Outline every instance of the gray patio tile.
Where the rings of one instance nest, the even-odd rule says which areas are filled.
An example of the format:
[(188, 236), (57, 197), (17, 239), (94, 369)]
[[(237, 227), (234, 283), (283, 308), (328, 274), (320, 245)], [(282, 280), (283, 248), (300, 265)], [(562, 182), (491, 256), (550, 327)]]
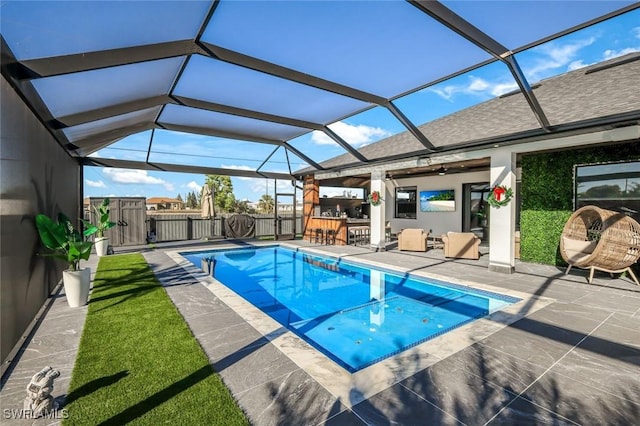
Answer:
[(587, 335), (570, 329), (525, 318), (483, 340), (481, 344), (545, 368), (550, 366), (564, 355), (577, 343)]
[(588, 334), (601, 324), (611, 313), (605, 310), (568, 302), (555, 302), (538, 311), (526, 318), (531, 321), (538, 321), (544, 324), (550, 325), (584, 334)]
[(590, 338), (559, 361), (549, 372), (557, 373), (618, 397), (622, 399), (640, 404), (640, 350), (627, 347), (613, 343), (606, 343), (599, 339)]
[[(396, 386), (380, 393), (369, 401), (385, 415), (393, 414), (392, 420), (398, 421), (406, 415), (411, 415), (415, 410), (418, 414), (424, 410), (430, 415), (424, 419), (435, 425), (437, 420), (449, 423), (449, 416), (465, 424), (483, 424), (497, 413), (501, 407), (516, 396), (500, 386), (494, 385), (475, 374), (471, 374), (456, 357), (452, 356), (401, 382), (400, 385), (411, 391), (438, 410), (435, 411), (422, 403), (416, 406), (411, 397), (402, 389)], [(380, 399), (386, 400), (385, 404), (376, 401)], [(393, 410), (399, 410), (399, 414), (394, 414)], [(356, 413), (360, 413), (356, 406)]]
[(194, 283), (170, 286), (164, 286), (165, 290), (175, 303), (191, 302), (200, 298), (211, 299), (216, 299), (210, 291), (198, 282)]
[(43, 334), (38, 333), (29, 341), (29, 345), (24, 354), (30, 358), (45, 356), (51, 354), (71, 349), (78, 349), (81, 335), (81, 330), (69, 329), (55, 333)]
[[(607, 327), (603, 328), (610, 338), (611, 335), (619, 335), (621, 340), (614, 340), (620, 342), (627, 340), (625, 334), (627, 330), (638, 331), (640, 330), (640, 318), (621, 313), (615, 313), (610, 317), (608, 318), (605, 324)], [(602, 331), (599, 328), (593, 335), (599, 335)], [(635, 346), (640, 348), (640, 341), (635, 341)], [(633, 341), (629, 344), (634, 345)]]
[(61, 377), (70, 376), (76, 360), (77, 349), (72, 348), (68, 350), (58, 352), (36, 358), (20, 358), (7, 383), (7, 387), (12, 380), (20, 380), (24, 381), (24, 386), (26, 386), (28, 381), (23, 380), (30, 379), (36, 373), (49, 365), (60, 372)]
[(86, 315), (86, 307), (82, 308), (76, 308), (78, 310), (63, 317), (52, 318), (48, 318), (48, 320), (41, 323), (35, 331), (34, 336), (42, 337), (51, 334), (64, 333), (72, 331), (80, 335), (84, 326)]
[(230, 309), (221, 301), (213, 298), (201, 299), (195, 298), (191, 300), (185, 300), (179, 303), (174, 302), (175, 306), (183, 317), (187, 320), (191, 318), (222, 311)]
[(546, 369), (542, 367), (501, 352), (496, 351), (487, 346), (477, 344), (469, 347), (453, 355), (446, 359), (452, 361), (462, 370), (466, 372), (479, 377), (497, 386), (504, 388), (513, 393), (517, 394), (523, 390), (537, 379)]
[(294, 371), (299, 370), (299, 367), (273, 345), (269, 343), (262, 345), (250, 345), (243, 349), (233, 353), (213, 363), (214, 368), (223, 379), (225, 383), (234, 394), (239, 394), (252, 388), (270, 382), (276, 378), (285, 375)]
[(607, 309), (614, 312), (626, 313), (631, 315), (635, 313), (640, 305), (640, 298), (636, 297), (625, 292), (612, 290), (604, 292), (603, 291), (590, 293), (574, 301), (577, 303), (587, 306), (597, 307), (603, 309)]
[(575, 425), (576, 423), (557, 414), (536, 405), (522, 398), (516, 398), (510, 405), (496, 416), (488, 425), (494, 426), (501, 425), (535, 426), (542, 425), (552, 425), (556, 426)]
[(70, 315), (75, 315), (80, 312), (84, 312), (85, 314), (88, 309), (88, 305), (83, 306), (75, 308), (71, 308), (68, 304), (64, 295), (64, 289), (61, 288), (61, 291), (56, 295), (51, 296), (53, 299), (53, 301), (46, 312), (46, 318), (50, 319), (64, 317)]
[(576, 303), (576, 301), (582, 297), (594, 294), (595, 293), (595, 289), (577, 284), (568, 284), (564, 282), (557, 282), (555, 281), (546, 287), (532, 292), (533, 294), (558, 300), (558, 301), (568, 303)]
[(520, 396), (534, 403), (579, 424), (598, 425), (627, 425), (636, 424), (640, 414), (640, 405), (625, 399), (622, 399), (562, 375), (549, 372)]
[(418, 426), (429, 425), (458, 425), (463, 424), (455, 418), (455, 408), (453, 415), (449, 414), (432, 404), (426, 401), (404, 386), (398, 384), (351, 408), (367, 425), (398, 425), (409, 426), (414, 425)]
[(262, 426), (277, 425), (314, 425), (321, 424), (347, 408), (337, 399), (325, 390), (303, 371), (299, 369), (275, 378), (268, 382), (250, 389), (236, 397), (252, 424)]
[(193, 333), (196, 337), (208, 333), (235, 325), (245, 323), (244, 319), (229, 308), (225, 308), (217, 311), (196, 316), (189, 317), (187, 322)]
[(268, 343), (268, 340), (247, 323), (240, 324), (205, 333), (199, 334), (196, 338), (207, 354), (210, 360), (214, 362), (226, 357), (238, 351), (248, 349), (257, 346), (262, 346)]
[(326, 421), (321, 425), (328, 426), (366, 426), (367, 424), (355, 414), (350, 410), (345, 410), (339, 414), (332, 417)]

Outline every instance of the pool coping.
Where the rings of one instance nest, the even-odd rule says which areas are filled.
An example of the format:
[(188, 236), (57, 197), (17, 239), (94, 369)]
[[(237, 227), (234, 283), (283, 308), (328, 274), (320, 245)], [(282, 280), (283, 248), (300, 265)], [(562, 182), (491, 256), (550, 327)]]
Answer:
[[(466, 324), (444, 334), (433, 338), (356, 372), (351, 373), (218, 281), (195, 266), (179, 253), (211, 250), (204, 247), (165, 252), (171, 259), (241, 317), (329, 392), (350, 408), (395, 384), (488, 337), (515, 322), (553, 303), (554, 299), (444, 276), (363, 259), (349, 258), (346, 262), (367, 267), (375, 267), (392, 272), (448, 282), (474, 289), (515, 297), (521, 300), (489, 315)], [(301, 247), (283, 242), (254, 243), (250, 247), (281, 246), (291, 250), (343, 260), (348, 254), (341, 255), (307, 247)], [(237, 249), (237, 245), (217, 245), (214, 250)]]

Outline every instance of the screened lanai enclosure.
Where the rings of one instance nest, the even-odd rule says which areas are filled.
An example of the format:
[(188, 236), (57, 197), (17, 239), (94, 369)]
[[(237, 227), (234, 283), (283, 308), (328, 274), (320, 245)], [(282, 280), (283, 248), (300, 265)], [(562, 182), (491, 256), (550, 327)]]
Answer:
[[(567, 117), (565, 99), (560, 109), (553, 99), (539, 99), (528, 55), (543, 43), (618, 16), (638, 22), (638, 3), (625, 1), (577, 2), (568, 1), (480, 2), (442, 1), (304, 2), (164, 1), (96, 2), (6, 2), (2, 4), (2, 73), (61, 146), (84, 165), (289, 179), (303, 168), (308, 172), (332, 168), (323, 161), (346, 154), (353, 164), (381, 161), (390, 157), (434, 153), (495, 143), (515, 134), (522, 138), (579, 128), (604, 120), (598, 113)], [(518, 120), (495, 116), (496, 125), (479, 136), (460, 133), (427, 133), (418, 126), (440, 116), (427, 94), (450, 87), (455, 78), (482, 69), (500, 76), (501, 95), (511, 94)], [(365, 143), (406, 131), (404, 142), (394, 153), (362, 153), (357, 149)], [(605, 122), (621, 121), (631, 111), (622, 106), (606, 113)], [(372, 129), (365, 142), (353, 128), (360, 124)], [(320, 142), (322, 150), (313, 149)]]
[[(535, 144), (535, 150), (553, 149), (552, 137), (638, 126), (640, 114), (637, 85), (639, 2), (619, 1), (214, 1), (3, 1), (0, 5), (2, 93), (1, 166), (2, 228), (2, 372), (16, 346), (60, 278), (62, 265), (36, 255), (41, 247), (32, 219), (39, 213), (53, 215), (63, 211), (76, 220), (82, 216), (84, 166), (206, 174), (293, 181), (332, 172), (332, 186), (365, 186), (366, 179), (353, 185), (347, 168), (371, 167), (412, 157), (426, 161), (451, 153), (451, 162), (461, 153), (514, 144)], [(590, 68), (567, 90), (550, 89), (545, 80), (615, 56), (629, 67), (618, 67), (595, 91), (591, 77), (601, 68)], [(482, 102), (486, 113), (477, 125), (455, 127), (450, 120)], [(571, 56), (578, 49), (598, 45), (599, 39), (608, 43), (594, 57), (577, 60)], [(473, 160), (488, 171), (488, 158)]]

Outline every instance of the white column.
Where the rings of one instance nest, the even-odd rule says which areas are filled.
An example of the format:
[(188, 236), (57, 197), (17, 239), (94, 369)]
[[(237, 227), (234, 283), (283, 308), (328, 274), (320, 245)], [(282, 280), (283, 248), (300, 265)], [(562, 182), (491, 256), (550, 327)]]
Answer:
[(383, 200), (378, 206), (370, 205), (370, 244), (372, 249), (379, 250), (384, 250), (385, 246), (385, 204), (388, 200), (385, 191), (385, 171), (375, 170), (371, 172), (371, 182), (370, 187), (371, 193), (378, 190)]
[(494, 150), (491, 156), (491, 168), (490, 175), (491, 187), (502, 185), (512, 189), (514, 196), (507, 205), (498, 208), (490, 206), (490, 219), (489, 242), (490, 246), (489, 257), (489, 270), (498, 272), (509, 273), (514, 272), (515, 260), (514, 256), (516, 200), (515, 194), (516, 188), (516, 155), (507, 148)]

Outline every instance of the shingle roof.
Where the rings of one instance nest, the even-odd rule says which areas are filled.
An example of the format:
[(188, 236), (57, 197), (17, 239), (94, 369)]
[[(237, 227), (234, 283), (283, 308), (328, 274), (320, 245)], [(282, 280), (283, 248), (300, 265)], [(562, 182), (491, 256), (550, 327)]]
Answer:
[[(640, 51), (566, 73), (540, 82), (533, 86), (534, 92), (552, 125), (573, 123), (589, 119), (630, 112), (640, 112)], [(498, 97), (419, 126), (420, 130), (439, 148), (448, 148), (467, 143), (502, 136), (513, 135), (516, 140), (519, 133), (540, 128), (523, 96), (518, 92)], [(363, 147), (359, 151), (366, 157), (372, 160), (386, 159), (392, 156), (422, 155), (426, 153), (425, 147), (408, 132), (403, 132)], [(347, 153), (319, 163), (327, 169), (353, 164), (353, 157)], [(314, 172), (308, 168), (295, 173)]]

